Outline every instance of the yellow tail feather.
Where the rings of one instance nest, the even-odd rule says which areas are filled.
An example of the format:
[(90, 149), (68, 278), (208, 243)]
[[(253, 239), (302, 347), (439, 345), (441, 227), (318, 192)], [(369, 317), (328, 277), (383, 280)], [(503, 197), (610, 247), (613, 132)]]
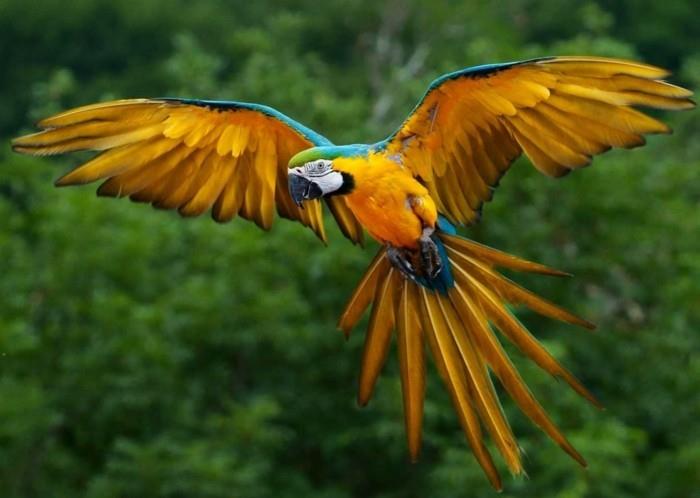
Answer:
[(424, 341), (428, 344), (438, 371), (448, 389), (467, 440), (492, 485), (500, 490), (501, 481), (490, 454), (483, 441), (482, 427), (487, 431), (512, 474), (523, 474), (519, 447), (502, 409), (491, 379), (492, 372), (524, 413), (578, 463), (585, 467), (586, 462), (555, 425), (529, 390), (505, 352), (495, 332), (497, 330), (546, 372), (564, 380), (578, 393), (596, 406), (601, 405), (570, 372), (560, 365), (513, 315), (505, 305), (521, 304), (544, 316), (588, 328), (593, 325), (510, 281), (497, 272), (497, 266), (517, 271), (559, 276), (567, 274), (455, 236), (439, 234), (446, 248), (455, 283), (445, 294), (433, 291), (403, 277), (390, 264), (383, 249), (376, 256), (352, 296), (338, 325), (347, 335), (371, 303), (372, 311), (364, 348), (358, 400), (363, 405), (369, 401), (388, 351), (392, 331), (396, 328), (407, 440), (410, 456), (414, 461), (420, 452), (425, 384)]

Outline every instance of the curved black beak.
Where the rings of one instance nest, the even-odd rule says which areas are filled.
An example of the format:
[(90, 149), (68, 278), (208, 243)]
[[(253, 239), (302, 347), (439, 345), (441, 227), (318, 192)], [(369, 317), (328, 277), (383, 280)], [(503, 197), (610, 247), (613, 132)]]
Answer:
[(298, 174), (290, 173), (288, 177), (288, 185), (290, 194), (294, 202), (301, 208), (303, 208), (302, 203), (305, 200), (310, 200), (318, 198), (323, 195), (321, 188), (317, 184)]

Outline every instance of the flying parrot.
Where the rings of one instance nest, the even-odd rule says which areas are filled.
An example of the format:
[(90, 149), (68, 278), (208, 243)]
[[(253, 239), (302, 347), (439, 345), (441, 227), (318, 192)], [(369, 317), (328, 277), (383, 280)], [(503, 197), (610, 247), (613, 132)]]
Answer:
[(492, 485), (499, 490), (502, 482), (484, 441), (486, 432), (513, 474), (523, 473), (520, 450), (491, 381), (495, 376), (522, 411), (580, 465), (586, 462), (555, 425), (527, 387), (500, 343), (506, 338), (547, 373), (562, 379), (594, 405), (599, 404), (590, 392), (548, 352), (512, 313), (509, 305), (523, 305), (544, 316), (590, 329), (595, 326), (500, 275), (498, 268), (555, 276), (567, 274), (473, 242), (456, 234), (455, 227), (478, 223), (483, 205), (515, 159), (524, 154), (540, 172), (555, 178), (590, 164), (592, 157), (613, 148), (632, 148), (645, 144), (645, 134), (668, 133), (670, 127), (634, 108), (680, 110), (694, 107), (690, 91), (663, 81), (669, 72), (646, 64), (617, 59), (570, 56), (475, 66), (437, 78), (404, 122), (391, 136), (375, 144), (339, 145), (276, 110), (261, 104), (176, 98), (118, 100), (76, 108), (38, 122), (42, 131), (13, 140), (14, 151), (35, 155), (50, 155), (85, 150), (101, 152), (56, 181), (58, 187), (101, 181), (98, 195), (128, 198), (164, 209), (177, 209), (182, 216), (197, 216), (209, 211), (216, 222), (226, 222), (239, 215), (266, 230), (272, 226), (275, 213), (311, 228), (324, 242), (323, 205), (327, 207), (345, 237), (362, 245), (364, 230), (382, 246), (360, 280), (338, 322), (347, 335), (368, 308), (372, 306), (362, 357), (358, 399), (362, 406), (369, 401), (388, 352), (392, 336), (396, 332), (408, 449), (414, 461), (420, 452), (425, 382), (425, 342), (450, 395), (469, 445)]

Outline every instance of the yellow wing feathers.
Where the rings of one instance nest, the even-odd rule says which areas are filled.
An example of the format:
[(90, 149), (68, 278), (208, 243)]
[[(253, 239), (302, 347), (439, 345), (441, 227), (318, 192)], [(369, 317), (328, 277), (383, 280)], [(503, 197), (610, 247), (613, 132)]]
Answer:
[(339, 325), (348, 334), (367, 307), (372, 306), (369, 328), (365, 343), (359, 387), (359, 400), (363, 404), (369, 400), (386, 357), (392, 333), (396, 329), (407, 440), (412, 459), (416, 459), (420, 450), (425, 384), (424, 342), (428, 344), (438, 370), (449, 391), (466, 437), (476, 457), (492, 484), (500, 490), (501, 480), (484, 441), (483, 427), (513, 474), (523, 473), (519, 447), (501, 406), (491, 379), (492, 372), (520, 409), (578, 463), (585, 466), (585, 461), (555, 425), (529, 390), (505, 352), (495, 330), (545, 371), (564, 380), (578, 393), (599, 407), (599, 403), (570, 372), (560, 365), (513, 315), (505, 304), (522, 304), (542, 315), (592, 329), (590, 323), (518, 286), (497, 272), (497, 266), (512, 270), (561, 276), (566, 274), (460, 238), (441, 233), (456, 283), (445, 295), (435, 292), (398, 276), (387, 260), (384, 248), (380, 251), (351, 297)]
[[(636, 107), (677, 110), (693, 107), (690, 91), (663, 81), (668, 72), (652, 66), (622, 60), (587, 57), (560, 57), (468, 69), (439, 78), (395, 135), (372, 150), (404, 166), (425, 185), (438, 210), (455, 223), (477, 222), (482, 204), (491, 198), (495, 185), (516, 158), (524, 152), (539, 171), (555, 177), (589, 164), (593, 156), (613, 148), (642, 146), (645, 134), (669, 132), (667, 125), (638, 111)], [(325, 240), (320, 201), (310, 201), (304, 211), (293, 203), (286, 189), (286, 168), (290, 156), (314, 146), (331, 144), (326, 139), (272, 109), (260, 105), (229, 102), (140, 99), (95, 104), (67, 111), (37, 123), (44, 131), (12, 141), (15, 151), (43, 156), (90, 149), (101, 153), (58, 180), (57, 185), (73, 185), (105, 180), (98, 192), (105, 196), (126, 197), (166, 209), (176, 209), (184, 216), (197, 216), (211, 209), (214, 219), (224, 222), (239, 215), (268, 230), (275, 214), (302, 222)], [(362, 227), (346, 200), (338, 198), (326, 200), (343, 233), (357, 243), (362, 240)]]
[(681, 110), (693, 107), (690, 91), (661, 80), (669, 73), (656, 67), (622, 60), (588, 57), (558, 57), (517, 64), (476, 75), (466, 70), (461, 76), (445, 79), (431, 89), (413, 113), (390, 140), (386, 150), (388, 154), (400, 154), (405, 165), (424, 181), (440, 210), (454, 222), (471, 223), (477, 220), (481, 204), (491, 198), (492, 188), (520, 153), (525, 153), (537, 169), (549, 176), (558, 177), (590, 163), (593, 156), (615, 147), (631, 148), (644, 144), (644, 135), (670, 132), (667, 125), (634, 109), (639, 106), (658, 109)]
[[(101, 196), (128, 197), (135, 201), (150, 203), (161, 209), (177, 209), (182, 216), (198, 216), (210, 210), (215, 221), (225, 222), (238, 215), (268, 230), (272, 226), (275, 210), (283, 217), (299, 221), (314, 230), (319, 237), (325, 240), (320, 201), (309, 202), (302, 210), (292, 201), (287, 188), (287, 162), (295, 154), (316, 144), (285, 121), (254, 108), (230, 106), (219, 108), (212, 105), (184, 103), (180, 101), (139, 99), (110, 102), (86, 106), (59, 114), (37, 123), (44, 131), (13, 140), (15, 151), (37, 155), (59, 154), (81, 150), (100, 151), (97, 156), (69, 172), (55, 183), (60, 186), (82, 184), (104, 180), (98, 191)], [(340, 202), (332, 205), (332, 211), (344, 233), (354, 241), (361, 241), (362, 232), (351, 212)]]

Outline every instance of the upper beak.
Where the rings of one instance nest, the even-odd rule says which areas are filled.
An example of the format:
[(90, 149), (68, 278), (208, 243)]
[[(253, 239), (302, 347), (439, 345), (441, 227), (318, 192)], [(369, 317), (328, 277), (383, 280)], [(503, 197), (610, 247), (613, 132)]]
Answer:
[(302, 203), (305, 200), (311, 200), (322, 196), (322, 189), (315, 183), (298, 174), (290, 173), (288, 177), (288, 186), (290, 195), (299, 208), (303, 208)]

